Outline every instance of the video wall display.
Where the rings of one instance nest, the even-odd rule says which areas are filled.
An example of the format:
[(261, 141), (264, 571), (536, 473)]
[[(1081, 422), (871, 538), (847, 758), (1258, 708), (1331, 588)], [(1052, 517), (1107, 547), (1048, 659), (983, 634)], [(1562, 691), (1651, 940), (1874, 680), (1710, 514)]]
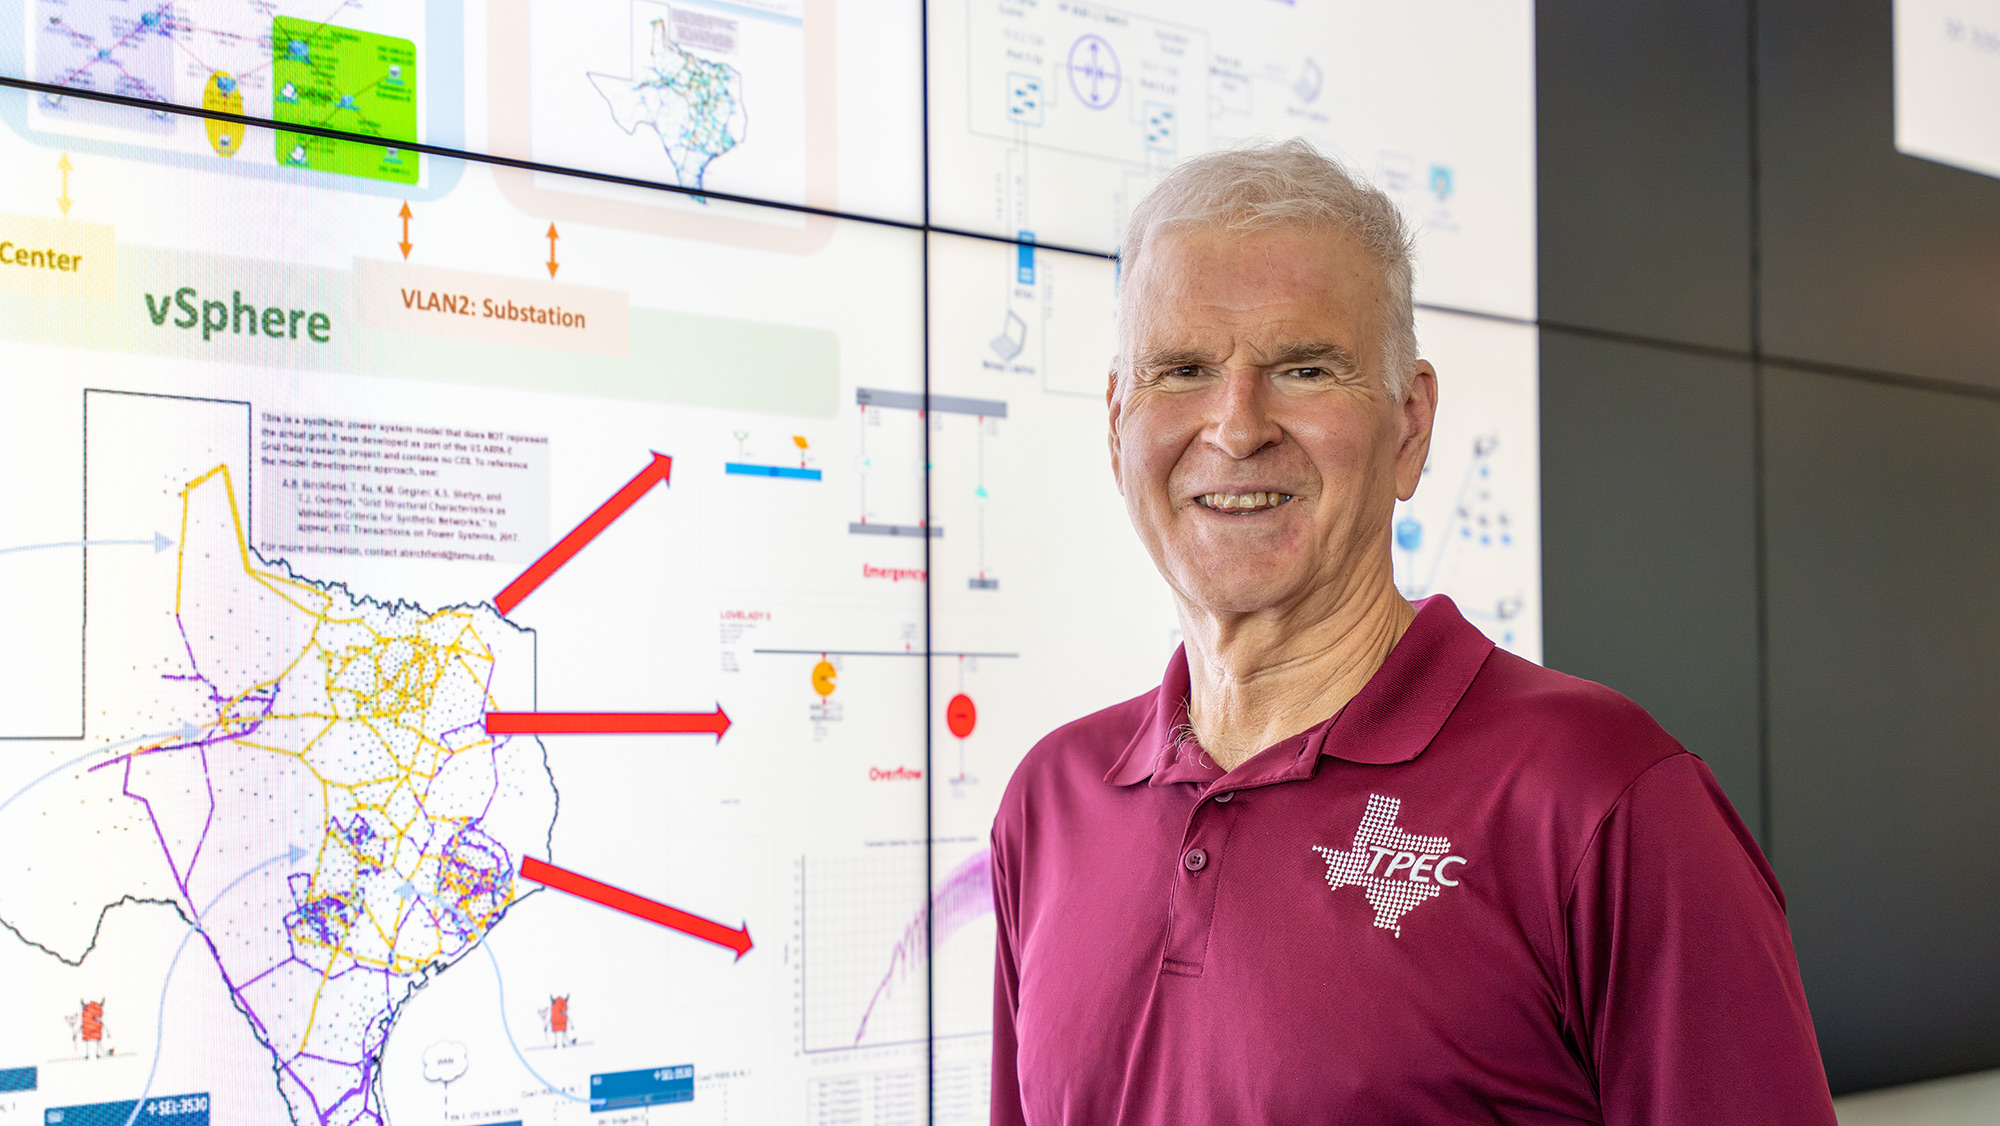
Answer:
[(1540, 657), (1530, 7), (1451, 0), (1408, 7), (1263, 0), (1249, 10), (1063, 3), (851, 4), (833, 0), (344, 3), (7, 0), (0, 27), (0, 470), (16, 483), (0, 521), (0, 909), (0, 1123), (984, 1123), (993, 931), (986, 830), (1014, 764), (1050, 728), (1151, 687), (1180, 638), (1172, 603), (1125, 520), (1104, 447), (1120, 227), (1129, 208), (1175, 160), (1252, 136), (1306, 135), (1389, 189), (1419, 229), (1419, 343), (1441, 372), (1442, 408), (1423, 487), (1394, 517), (1397, 581), (1411, 598), (1443, 592), (1507, 648)]
[(1895, 143), (1898, 151), (1990, 176), (2000, 176), (2000, 98), (2000, 3), (1986, 0), (1894, 0), (1894, 32)]

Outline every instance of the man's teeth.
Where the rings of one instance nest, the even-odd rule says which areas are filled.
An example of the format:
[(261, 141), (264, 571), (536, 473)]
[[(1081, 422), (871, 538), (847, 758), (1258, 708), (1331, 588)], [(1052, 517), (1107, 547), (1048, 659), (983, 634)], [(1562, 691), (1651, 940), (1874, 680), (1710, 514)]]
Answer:
[(1293, 495), (1272, 491), (1260, 491), (1249, 493), (1213, 493), (1201, 495), (1198, 499), (1203, 506), (1215, 509), (1255, 509), (1275, 506), (1293, 499)]

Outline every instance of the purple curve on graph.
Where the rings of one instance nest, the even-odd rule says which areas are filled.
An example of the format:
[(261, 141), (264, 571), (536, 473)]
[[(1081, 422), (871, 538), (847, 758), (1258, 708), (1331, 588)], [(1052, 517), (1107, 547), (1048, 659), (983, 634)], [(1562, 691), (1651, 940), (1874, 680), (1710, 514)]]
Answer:
[(982, 849), (955, 867), (938, 886), (928, 902), (919, 909), (892, 950), (889, 966), (866, 1006), (853, 1041), (857, 1046), (864, 1039), (877, 1005), (892, 993), (896, 984), (908, 978), (927, 957), (930, 944), (941, 945), (967, 924), (993, 912), (993, 892), (990, 849)]

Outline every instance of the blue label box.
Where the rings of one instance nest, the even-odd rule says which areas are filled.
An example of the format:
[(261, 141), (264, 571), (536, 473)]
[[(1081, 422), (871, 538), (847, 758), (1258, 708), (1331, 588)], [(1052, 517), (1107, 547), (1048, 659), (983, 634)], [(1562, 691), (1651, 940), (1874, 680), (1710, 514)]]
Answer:
[(44, 1113), (44, 1126), (124, 1126), (130, 1120), (137, 1126), (209, 1126), (209, 1094), (199, 1093), (146, 1099), (144, 1108), (135, 1120), (132, 1113), (139, 1103), (134, 1100), (49, 1108)]
[(694, 1069), (692, 1064), (592, 1075), (590, 1104), (593, 1113), (656, 1105), (690, 1102), (694, 1099)]

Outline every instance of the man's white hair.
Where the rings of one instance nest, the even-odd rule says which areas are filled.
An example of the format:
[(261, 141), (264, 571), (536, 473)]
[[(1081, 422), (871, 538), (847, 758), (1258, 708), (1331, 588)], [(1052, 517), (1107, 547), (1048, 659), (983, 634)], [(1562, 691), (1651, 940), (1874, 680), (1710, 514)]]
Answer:
[[(1139, 268), (1149, 243), (1158, 235), (1176, 229), (1207, 227), (1238, 231), (1277, 229), (1343, 232), (1357, 241), (1374, 257), (1381, 277), (1383, 298), (1377, 320), (1383, 368), (1383, 389), (1393, 401), (1400, 401), (1417, 360), (1413, 299), (1413, 244), (1407, 225), (1388, 196), (1301, 138), (1219, 151), (1191, 159), (1173, 169), (1140, 203), (1129, 218), (1121, 255), (1121, 273), (1128, 282)], [(1119, 368), (1126, 369), (1130, 361), (1128, 337), (1134, 286), (1120, 285)]]

